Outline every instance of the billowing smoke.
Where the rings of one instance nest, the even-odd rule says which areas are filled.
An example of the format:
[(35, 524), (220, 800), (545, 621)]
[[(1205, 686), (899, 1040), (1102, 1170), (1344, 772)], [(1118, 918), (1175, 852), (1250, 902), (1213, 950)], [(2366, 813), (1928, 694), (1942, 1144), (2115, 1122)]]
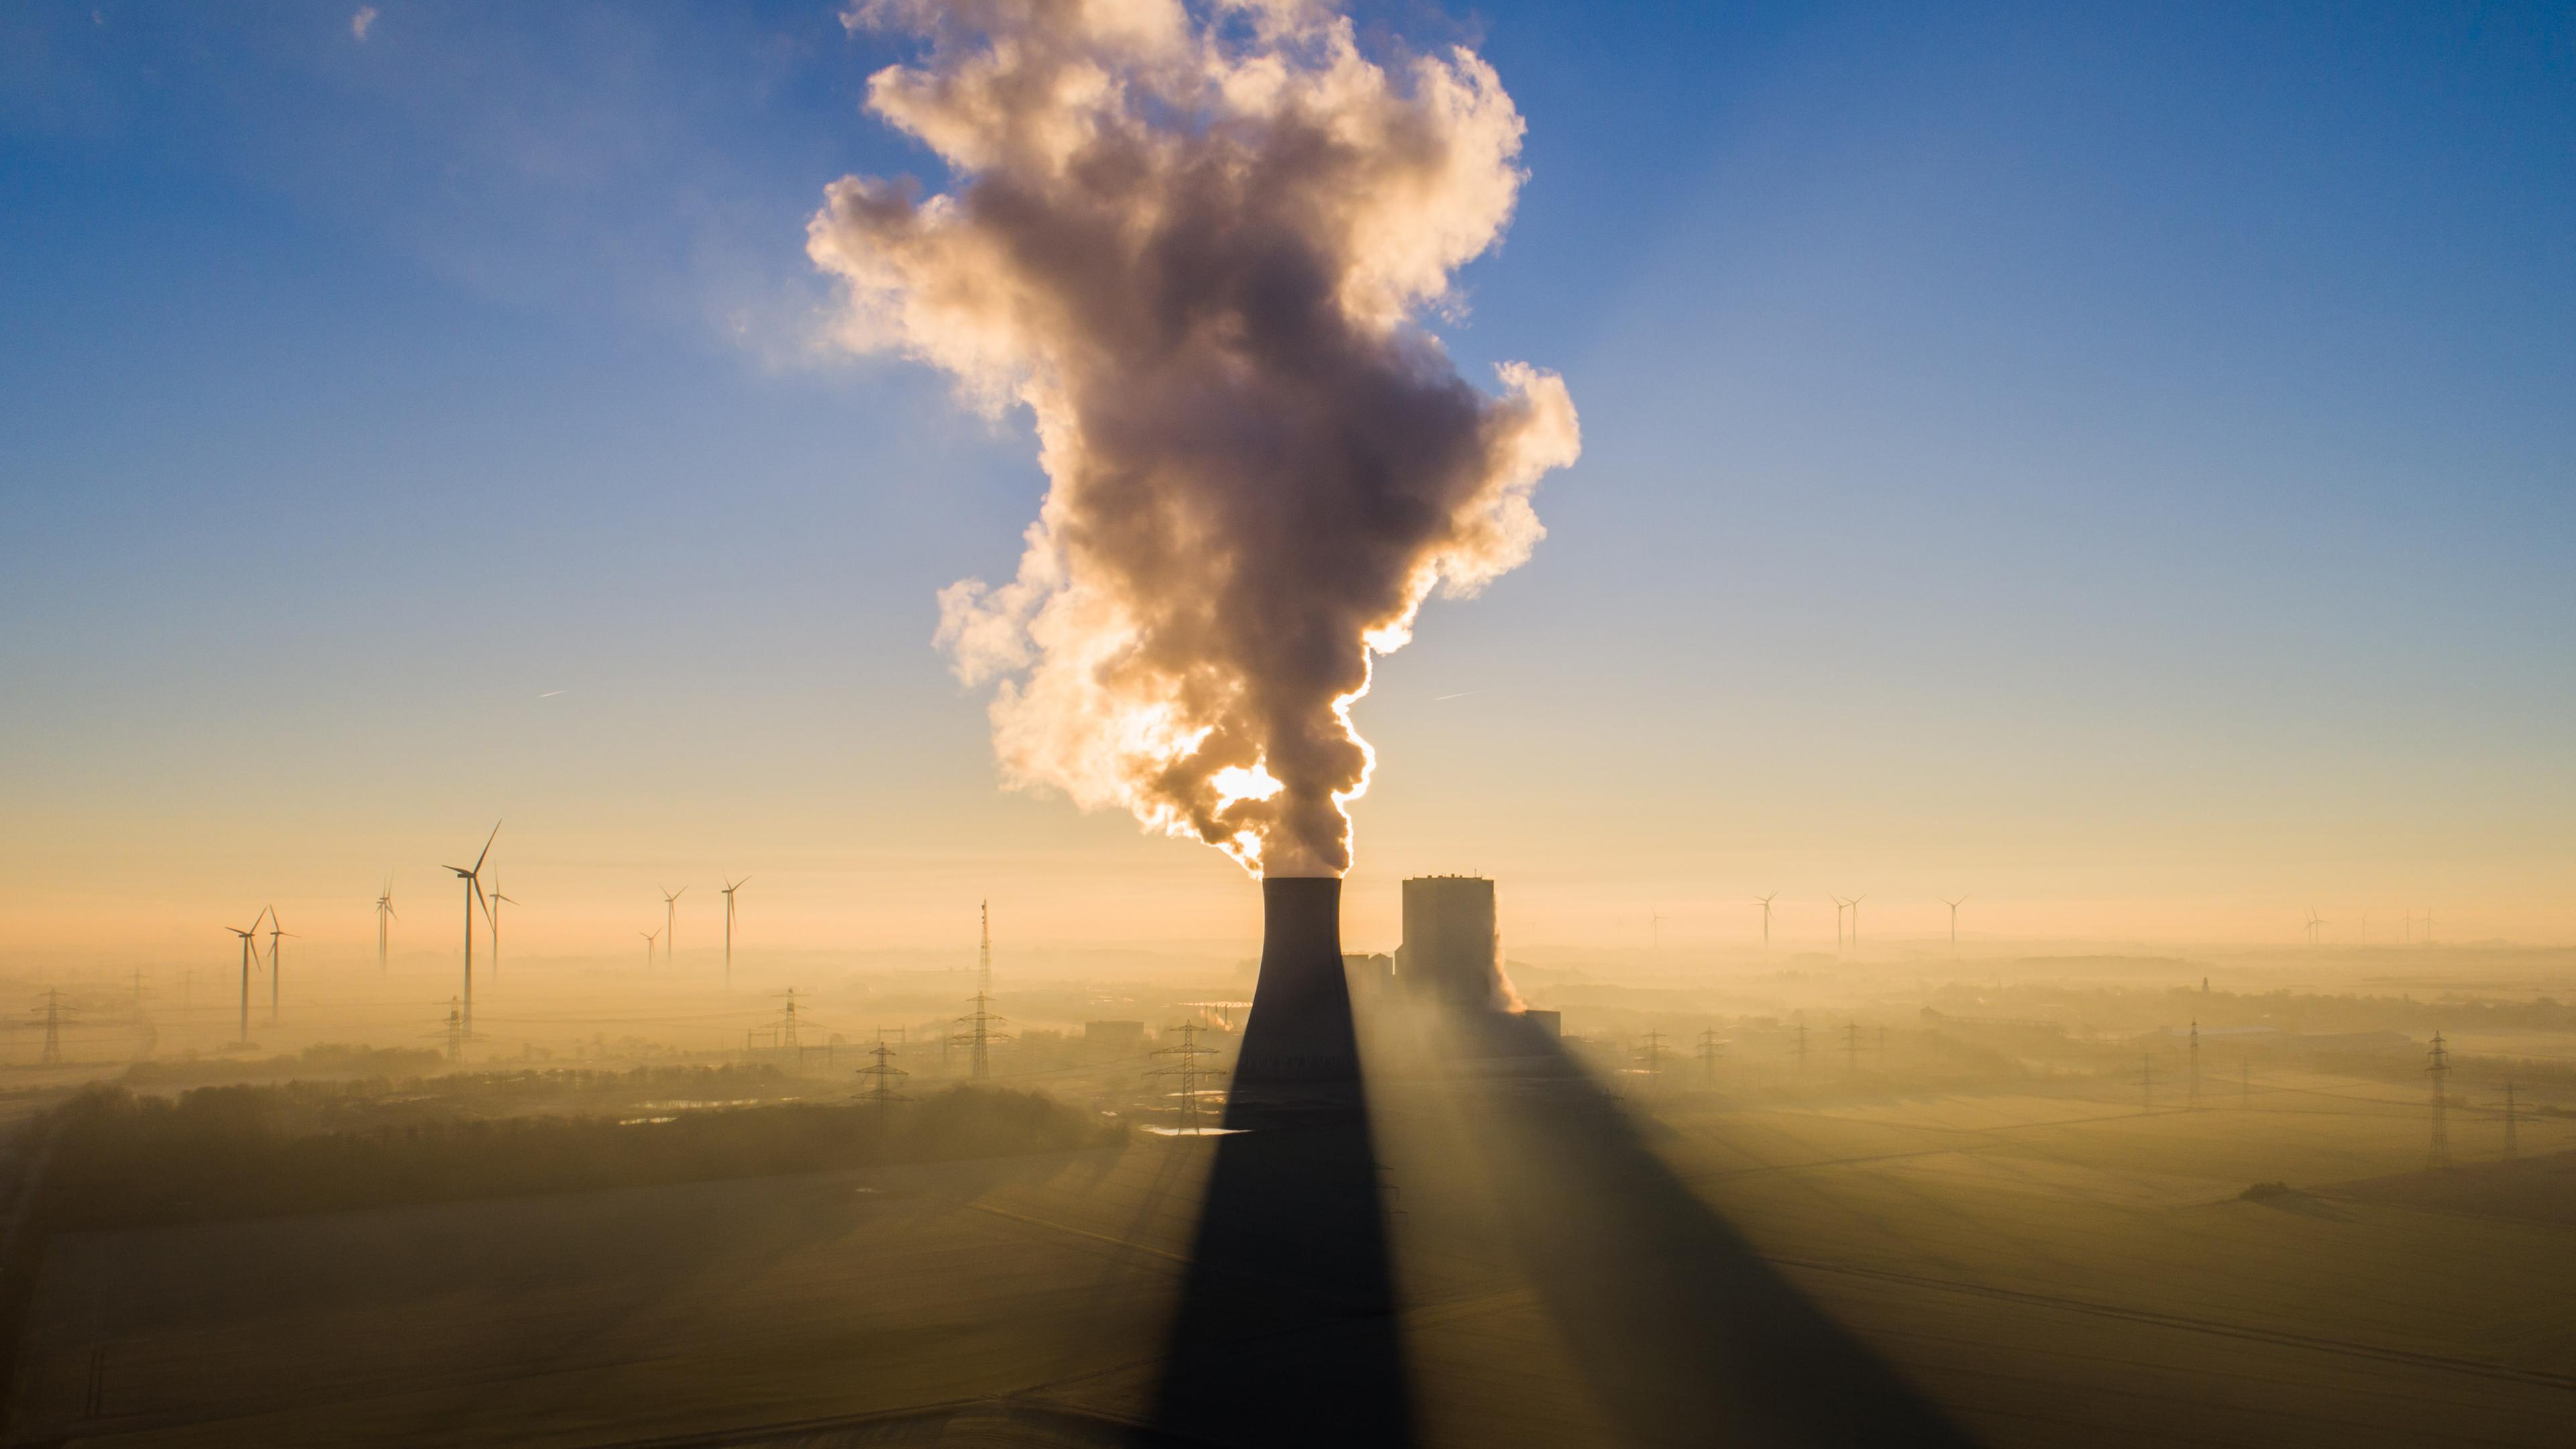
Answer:
[(1387, 64), (1362, 53), (1349, 19), (1301, 0), (876, 0), (845, 19), (919, 37), (920, 59), (873, 75), (868, 106), (946, 160), (952, 189), (925, 199), (912, 181), (836, 181), (809, 227), (809, 255), (844, 284), (839, 338), (854, 349), (892, 349), (944, 368), (988, 414), (1019, 402), (1033, 413), (1050, 488), (1012, 583), (961, 582), (942, 592), (939, 638), (965, 683), (999, 682), (990, 715), (1006, 780), (1131, 809), (1148, 827), (1202, 839), (1271, 876), (1341, 874), (1351, 861), (1346, 802), (1365, 791), (1374, 757), (1348, 719), (1378, 655), (1400, 648), (1428, 594), (1467, 595), (1524, 560), (1543, 532), (1527, 500), (1539, 477), (1578, 455), (1576, 412), (1559, 378), (1517, 363), (1499, 368), (1499, 393), (1469, 386), (1419, 318), (1451, 301), (1451, 273), (1497, 240), (1517, 197), (1522, 121), (1489, 65), (1463, 47)]

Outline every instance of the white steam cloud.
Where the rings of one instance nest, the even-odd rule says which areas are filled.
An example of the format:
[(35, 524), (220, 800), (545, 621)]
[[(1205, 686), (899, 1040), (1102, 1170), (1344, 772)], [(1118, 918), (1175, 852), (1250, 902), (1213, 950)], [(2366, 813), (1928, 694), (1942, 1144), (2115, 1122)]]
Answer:
[(1557, 376), (1515, 363), (1499, 369), (1499, 393), (1468, 386), (1419, 317), (1448, 300), (1452, 272), (1499, 237), (1517, 196), (1523, 122), (1490, 66), (1463, 47), (1385, 65), (1361, 52), (1350, 20), (1314, 3), (1235, 0), (877, 0), (844, 19), (919, 36), (921, 57), (871, 77), (869, 108), (944, 157), (955, 185), (926, 198), (912, 182), (844, 177), (809, 226), (809, 255), (845, 288), (837, 335), (851, 349), (897, 351), (942, 368), (988, 414), (1019, 402), (1033, 413), (1050, 488), (1012, 583), (961, 582), (942, 592), (939, 639), (967, 684), (998, 681), (990, 713), (1006, 781), (1132, 810), (1148, 827), (1207, 841), (1268, 875), (1341, 874), (1351, 861), (1346, 802), (1364, 792), (1374, 758), (1348, 720), (1377, 655), (1400, 648), (1428, 594), (1467, 595), (1524, 560), (1543, 532), (1528, 499), (1539, 478), (1579, 453), (1575, 408)]

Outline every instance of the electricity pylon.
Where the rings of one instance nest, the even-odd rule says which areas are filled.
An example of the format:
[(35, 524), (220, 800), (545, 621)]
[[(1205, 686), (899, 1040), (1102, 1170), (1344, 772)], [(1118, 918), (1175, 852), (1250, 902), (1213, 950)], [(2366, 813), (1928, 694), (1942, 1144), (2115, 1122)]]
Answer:
[(1209, 1072), (1198, 1065), (1199, 1057), (1216, 1055), (1216, 1049), (1199, 1046), (1197, 1042), (1198, 1022), (1185, 1021), (1178, 1029), (1182, 1037), (1181, 1045), (1159, 1049), (1152, 1054), (1158, 1057), (1174, 1057), (1178, 1059), (1174, 1066), (1155, 1069), (1148, 1074), (1155, 1077), (1178, 1077), (1180, 1086), (1179, 1129), (1183, 1134), (1196, 1134), (1200, 1129), (1198, 1123), (1198, 1080)]
[(2518, 1156), (2517, 1109), (2514, 1083), (2509, 1077), (2505, 1085), (2505, 1122), (2504, 1155), (2508, 1160)]
[(1847, 1024), (1846, 1037), (1847, 1077), (1857, 1077), (1857, 1056), (1859, 1049), (1859, 1029), (1856, 1022)]
[(2450, 1070), (2444, 1038), (2437, 1029), (2428, 1054), (2429, 1060), (2426, 1070), (2431, 1079), (2431, 1135), (2427, 1162), (2430, 1169), (2445, 1170), (2452, 1166), (2447, 1130), (2446, 1078)]
[(2188, 1055), (2187, 1097), (2189, 1110), (2198, 1111), (2201, 1107), (2200, 1049), (2196, 1019), (2191, 1022)]
[(872, 1065), (857, 1069), (857, 1074), (871, 1079), (871, 1085), (863, 1095), (882, 1111), (891, 1102), (910, 1099), (894, 1089), (894, 1079), (910, 1075), (905, 1070), (890, 1065), (895, 1052), (880, 1039), (869, 1054), (875, 1059)]
[(61, 1062), (60, 1027), (63, 1019), (61, 1011), (58, 989), (49, 988), (43, 995), (43, 1005), (38, 1009), (42, 1014), (45, 1033), (40, 1058), (40, 1065), (57, 1065)]
[(949, 1040), (968, 1046), (970, 1050), (970, 1077), (975, 1080), (989, 1079), (989, 1046), (991, 1042), (1010, 1039), (1009, 1034), (993, 1031), (991, 1025), (1008, 1020), (989, 1011), (989, 995), (979, 991), (974, 998), (975, 1010), (968, 1015), (956, 1019), (955, 1024), (966, 1027), (966, 1031), (953, 1035)]
[(1713, 1028), (1703, 1030), (1699, 1038), (1698, 1055), (1701, 1062), (1705, 1081), (1709, 1087), (1714, 1088), (1717, 1075), (1717, 1064), (1720, 1053), (1720, 1043)]

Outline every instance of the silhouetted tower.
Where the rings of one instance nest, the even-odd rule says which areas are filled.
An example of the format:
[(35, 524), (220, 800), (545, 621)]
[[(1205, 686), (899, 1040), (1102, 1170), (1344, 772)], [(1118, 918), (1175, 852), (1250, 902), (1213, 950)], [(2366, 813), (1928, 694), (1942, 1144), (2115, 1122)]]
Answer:
[(1191, 1020), (1183, 1023), (1178, 1029), (1182, 1037), (1181, 1045), (1159, 1049), (1152, 1055), (1177, 1058), (1175, 1065), (1154, 1069), (1149, 1075), (1156, 1077), (1177, 1077), (1179, 1085), (1178, 1125), (1181, 1131), (1193, 1134), (1200, 1130), (1198, 1112), (1199, 1080), (1209, 1072), (1198, 1064), (1199, 1057), (1215, 1055), (1216, 1049), (1197, 1045), (1198, 1022)]
[[(991, 973), (991, 939), (989, 919), (989, 900), (979, 902), (980, 937), (978, 963), (978, 996), (989, 996), (992, 984)], [(983, 1073), (980, 1068), (975, 1074), (980, 1077)]]
[(61, 1062), (60, 1028), (62, 1019), (58, 989), (48, 989), (43, 995), (43, 1005), (36, 1010), (42, 1013), (44, 1036), (40, 1057), (40, 1065), (57, 1065)]
[(1859, 1029), (1857, 1023), (1848, 1023), (1846, 1030), (1847, 1077), (1856, 1077), (1857, 1069), (1857, 1056), (1859, 1049)]
[(2250, 1108), (2250, 1056), (2240, 1060), (2240, 1108)]
[(464, 1037), (463, 1018), (458, 998), (451, 997), (451, 1008), (446, 1021), (446, 1057), (450, 1063), (461, 1062)]
[(798, 1061), (800, 1056), (800, 1045), (797, 1034), (796, 995), (795, 989), (791, 986), (784, 994), (784, 1004), (778, 1039), (778, 1045), (782, 1054), (792, 1063)]
[(857, 1074), (870, 1079), (870, 1086), (863, 1095), (882, 1111), (891, 1102), (908, 1099), (894, 1089), (894, 1079), (909, 1075), (904, 1070), (891, 1065), (891, 1059), (897, 1054), (880, 1039), (869, 1054), (874, 1058), (874, 1064), (857, 1069)]
[(1711, 1088), (1715, 1085), (1719, 1055), (1719, 1044), (1713, 1028), (1703, 1030), (1699, 1037), (1698, 1054), (1702, 1066), (1704, 1080)]
[(1663, 1054), (1663, 1034), (1655, 1029), (1645, 1033), (1642, 1054), (1645, 1061), (1650, 1090), (1660, 1087)]
[(2189, 1109), (2195, 1111), (2201, 1109), (2200, 1044), (2195, 1018), (2191, 1024), (2188, 1049), (2187, 1100)]
[(2518, 1156), (2517, 1108), (2514, 1083), (2509, 1077), (2505, 1085), (2505, 1120), (2504, 1157), (2511, 1159)]
[(994, 1031), (993, 1026), (1008, 1019), (989, 1012), (989, 996), (981, 991), (974, 998), (975, 1010), (967, 1016), (957, 1018), (955, 1024), (965, 1027), (965, 1031), (953, 1035), (950, 1040), (967, 1046), (970, 1051), (970, 1077), (975, 1080), (989, 1079), (989, 1043), (1009, 1039), (1008, 1034)]
[(2152, 1058), (2151, 1054), (2142, 1054), (2142, 1100), (2145, 1111), (2153, 1111), (2153, 1091)]
[(2429, 1060), (2426, 1069), (2431, 1081), (2431, 1133), (2427, 1167), (2434, 1169), (2448, 1169), (2452, 1164), (2447, 1132), (2446, 1081), (2450, 1068), (2444, 1039), (2437, 1029), (2428, 1054)]
[(1803, 1075), (1807, 1062), (1808, 1050), (1807, 1027), (1802, 1023), (1795, 1025), (1795, 1044), (1793, 1048), (1798, 1070)]

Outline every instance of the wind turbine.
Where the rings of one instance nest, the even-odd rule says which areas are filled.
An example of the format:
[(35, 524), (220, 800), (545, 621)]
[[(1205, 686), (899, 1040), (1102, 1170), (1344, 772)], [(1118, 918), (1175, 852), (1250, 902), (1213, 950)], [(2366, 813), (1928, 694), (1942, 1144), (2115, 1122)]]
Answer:
[(2327, 922), (2316, 914), (2311, 906), (2308, 910), (2306, 925), (2309, 946), (2312, 951), (2318, 948), (2321, 937), (2320, 927)]
[(678, 893), (663, 890), (666, 904), (666, 925), (664, 929), (664, 958), (666, 966), (674, 966), (676, 938), (675, 923), (675, 904), (680, 895), (684, 895), (687, 888), (685, 884)]
[(2434, 918), (2428, 907), (2420, 919), (2425, 933), (2423, 944), (2427, 949), (2434, 944), (2433, 930)]
[(1762, 908), (1762, 942), (1766, 959), (1770, 942), (1772, 903), (1778, 894), (1776, 890), (1771, 894), (1755, 899)]
[(1852, 903), (1837, 896), (1829, 896), (1836, 906), (1836, 950), (1838, 954), (1844, 949), (1844, 912)]
[(1950, 944), (1955, 955), (1957, 943), (1957, 916), (1959, 907), (1966, 898), (1962, 897), (1956, 899), (1942, 898), (1944, 904), (1948, 906), (1950, 914)]
[(1865, 899), (1864, 895), (1853, 897), (1850, 903), (1851, 911), (1851, 921), (1850, 936), (1852, 949), (1856, 951), (1859, 943), (1858, 920), (1858, 905)]
[(279, 938), (299, 935), (282, 931), (282, 923), (276, 915), (273, 906), (266, 908), (270, 926), (271, 943), (268, 963), (272, 981), (271, 1023), (275, 1024), (278, 1019), (280, 976), (279, 969)]
[(240, 939), (241, 951), (238, 1043), (247, 1046), (247, 1031), (250, 971), (254, 948), (254, 940), (261, 922), (267, 914), (265, 909), (255, 919), (251, 928), (223, 928), (233, 932)]
[(470, 1038), (472, 1034), (472, 972), (471, 968), (472, 922), (475, 907), (483, 894), (478, 876), (501, 824), (497, 821), (472, 869), (445, 866), (466, 884), (464, 910), (463, 957), (463, 994), (461, 1000), (461, 1028), (464, 1036)]
[(391, 880), (389, 875), (375, 906), (379, 917), (379, 966), (380, 976), (385, 974), (387, 966), (388, 930), (387, 920), (397, 918), (392, 903)]
[(647, 940), (647, 965), (649, 973), (653, 958), (654, 944), (661, 934), (659, 931), (643, 931), (639, 930), (638, 934)]
[(730, 990), (730, 979), (733, 929), (736, 911), (735, 892), (751, 878), (747, 876), (741, 880), (730, 883), (723, 888), (721, 893), (724, 897), (725, 959), (725, 986)]
[(499, 954), (497, 906), (502, 903), (516, 904), (515, 898), (511, 898), (501, 893), (496, 874), (495, 885), (486, 900), (486, 912), (490, 933), (490, 946), (489, 961), (492, 983), (497, 986)]

